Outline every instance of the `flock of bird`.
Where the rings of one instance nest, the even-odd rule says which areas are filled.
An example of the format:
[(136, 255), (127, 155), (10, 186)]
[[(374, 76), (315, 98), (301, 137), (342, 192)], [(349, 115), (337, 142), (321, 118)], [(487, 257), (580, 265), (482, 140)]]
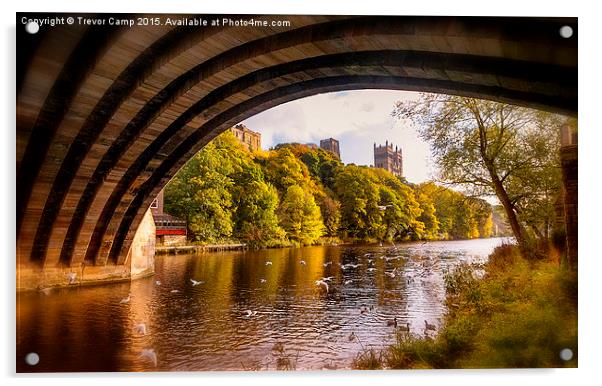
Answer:
[[(145, 348), (140, 353), (139, 358), (152, 363), (156, 368), (157, 364), (157, 355), (153, 348)], [(392, 327), (398, 331), (410, 333), (410, 324), (399, 325), (396, 316), (392, 320), (387, 320), (387, 326)], [(329, 282), (335, 277), (329, 276), (315, 281), (315, 285), (328, 294), (330, 290)], [(136, 334), (142, 336), (147, 335), (148, 329), (144, 323), (137, 323), (133, 328)], [(368, 272), (373, 272), (377, 270), (373, 265), (375, 259), (372, 253), (368, 253), (363, 256), (367, 258)], [(349, 263), (345, 264), (338, 264), (342, 271), (359, 268), (362, 264), (357, 263)], [(242, 317), (246, 319), (257, 316), (258, 311), (248, 309), (242, 312)], [(73, 272), (67, 273), (67, 279), (70, 285), (76, 283), (77, 275)], [(365, 314), (374, 310), (374, 306), (361, 305), (360, 310), (360, 314)], [(396, 267), (389, 271), (385, 270), (384, 273), (388, 278), (395, 278), (398, 273)], [(436, 331), (436, 326), (424, 319), (425, 327), (424, 331)], [(432, 266), (424, 262), (422, 264), (423, 272), (422, 276), (429, 273)], [(127, 297), (123, 298), (118, 302), (121, 304), (129, 304), (133, 296), (129, 292)], [(377, 257), (386, 261), (386, 262), (401, 259), (398, 255), (393, 257), (385, 256)], [(204, 284), (204, 281), (197, 280), (190, 278), (190, 284), (194, 287)], [(354, 331), (348, 337), (350, 341), (358, 339)], [(322, 264), (325, 268), (333, 265), (333, 261), (328, 261)], [(353, 283), (353, 279), (348, 279), (344, 281), (344, 285), (349, 285)], [(271, 260), (264, 263), (266, 267), (274, 265)], [(155, 286), (162, 286), (161, 280), (155, 280)], [(306, 261), (301, 259), (299, 263), (303, 266), (307, 265)], [(179, 289), (172, 289), (169, 293), (179, 293)], [(260, 278), (260, 283), (265, 283), (268, 281), (264, 278)], [(49, 289), (43, 290), (41, 291), (48, 295)], [(408, 278), (408, 283), (412, 282), (414, 278)]]

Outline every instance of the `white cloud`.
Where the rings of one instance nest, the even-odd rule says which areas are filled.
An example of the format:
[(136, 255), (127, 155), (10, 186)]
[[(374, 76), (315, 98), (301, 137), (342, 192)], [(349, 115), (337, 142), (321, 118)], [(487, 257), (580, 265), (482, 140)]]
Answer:
[(404, 158), (404, 174), (410, 182), (420, 182), (430, 178), (431, 174), (429, 158), (430, 154), (428, 145), (420, 139), (412, 126), (407, 122), (401, 122), (391, 116), (396, 101), (416, 99), (419, 94), (411, 92), (384, 90), (359, 90), (322, 94), (313, 96), (286, 103), (258, 114), (244, 121), (250, 129), (258, 131), (262, 134), (262, 147), (266, 149), (283, 142), (318, 143), (320, 139), (331, 137), (340, 140), (342, 162), (364, 165), (373, 164), (373, 142), (379, 144), (388, 141), (402, 147)]

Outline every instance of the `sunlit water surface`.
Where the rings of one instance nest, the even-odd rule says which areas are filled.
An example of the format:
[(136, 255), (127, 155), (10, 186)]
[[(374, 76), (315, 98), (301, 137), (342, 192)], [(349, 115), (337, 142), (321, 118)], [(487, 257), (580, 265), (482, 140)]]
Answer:
[[(157, 257), (155, 276), (127, 283), (88, 287), (56, 289), (47, 294), (41, 292), (17, 294), (17, 371), (153, 371), (202, 370), (349, 369), (357, 353), (368, 348), (381, 348), (395, 341), (395, 328), (387, 324), (396, 318), (399, 327), (409, 323), (411, 333), (424, 335), (426, 321), (439, 327), (446, 310), (444, 274), (460, 262), (483, 263), (496, 245), (508, 240), (494, 238), (462, 241), (377, 245), (312, 247)], [(38, 353), (41, 361), (35, 366), (27, 365), (24, 358), (30, 352)], [(157, 358), (156, 367), (149, 355), (141, 356), (142, 350), (153, 350)], [(134, 327), (143, 322), (147, 330), (145, 336)], [(328, 287), (315, 284), (324, 277)], [(191, 279), (203, 282), (193, 286)], [(121, 303), (130, 294), (130, 302)]]

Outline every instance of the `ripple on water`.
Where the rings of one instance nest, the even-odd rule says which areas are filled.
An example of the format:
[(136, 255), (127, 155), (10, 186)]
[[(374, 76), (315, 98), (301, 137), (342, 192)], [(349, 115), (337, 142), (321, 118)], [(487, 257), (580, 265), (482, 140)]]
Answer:
[[(439, 327), (445, 311), (444, 273), (460, 262), (482, 263), (495, 246), (501, 244), (501, 239), (420, 243), (374, 246), (308, 247), (297, 249), (250, 251), (243, 253), (218, 253), (195, 256), (182, 255), (157, 257), (155, 277), (130, 283), (93, 287), (55, 290), (48, 293), (19, 294), (18, 300), (19, 318), (17, 340), (18, 359), (30, 352), (39, 352), (41, 360), (35, 369), (26, 366), (20, 358), (17, 362), (18, 371), (124, 371), (272, 369), (289, 364), (298, 369), (348, 369), (354, 357), (363, 348), (381, 348), (395, 341), (395, 330), (386, 323), (396, 317), (399, 326), (409, 323), (412, 333), (423, 334), (425, 320)], [(157, 354), (157, 366), (139, 355), (143, 350), (152, 348)], [(133, 326), (144, 322), (149, 332), (143, 336), (138, 335)], [(329, 292), (315, 285), (315, 281), (329, 277)], [(126, 304), (119, 303), (129, 292), (132, 299)], [(205, 282), (193, 287), (189, 278)], [(246, 317), (246, 310), (257, 311), (255, 315)], [(395, 277), (385, 276), (385, 272), (395, 272)], [(340, 267), (346, 264), (354, 264), (345, 270)], [(299, 264), (301, 255), (306, 264)]]

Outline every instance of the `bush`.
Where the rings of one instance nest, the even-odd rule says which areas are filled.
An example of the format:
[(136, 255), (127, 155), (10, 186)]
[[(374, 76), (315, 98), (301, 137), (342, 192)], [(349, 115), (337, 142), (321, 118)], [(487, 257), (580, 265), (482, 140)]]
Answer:
[[(388, 348), (381, 358), (391, 368), (504, 368), (527, 367), (577, 367), (577, 357), (565, 362), (558, 355), (566, 347), (577, 353), (577, 274), (558, 269), (557, 265), (548, 261), (533, 261), (522, 258), (517, 246), (506, 245), (496, 248), (485, 268), (486, 274), (480, 279), (474, 274), (474, 268), (468, 265), (461, 265), (444, 277), (448, 293), (447, 300), (448, 311), (444, 325), (435, 339), (404, 334), (399, 335), (396, 343)], [(362, 362), (376, 368), (378, 356), (367, 357), (363, 355)]]

